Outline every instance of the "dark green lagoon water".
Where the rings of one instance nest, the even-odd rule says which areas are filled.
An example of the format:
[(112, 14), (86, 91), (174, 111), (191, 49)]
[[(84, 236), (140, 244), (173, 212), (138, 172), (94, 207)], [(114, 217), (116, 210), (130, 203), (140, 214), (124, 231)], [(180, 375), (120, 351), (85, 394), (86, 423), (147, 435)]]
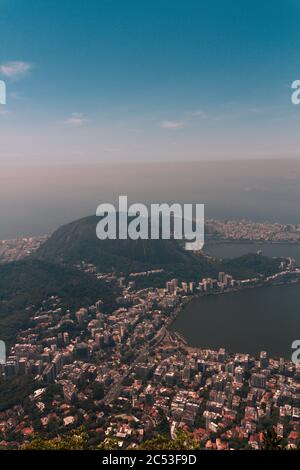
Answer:
[[(257, 355), (261, 350), (266, 350), (272, 356), (290, 358), (291, 354), (291, 344), (296, 339), (300, 339), (300, 285), (288, 285), (282, 286), (247, 289), (228, 294), (208, 296), (193, 300), (179, 315), (171, 328), (183, 334), (191, 346), (216, 349), (224, 346), (229, 352), (245, 352)], [(300, 265), (300, 246), (287, 243), (274, 244), (270, 243), (219, 243), (205, 246), (203, 250), (214, 256), (225, 258), (232, 258), (261, 249), (266, 256), (291, 257), (295, 258), (297, 264)]]
[(191, 346), (215, 349), (225, 347), (228, 352), (236, 352), (258, 354), (261, 350), (265, 350), (273, 357), (291, 358), (291, 345), (294, 340), (300, 338), (300, 285), (287, 285), (243, 290), (231, 293), (201, 297), (191, 301), (182, 311), (172, 325), (172, 330), (181, 332)]

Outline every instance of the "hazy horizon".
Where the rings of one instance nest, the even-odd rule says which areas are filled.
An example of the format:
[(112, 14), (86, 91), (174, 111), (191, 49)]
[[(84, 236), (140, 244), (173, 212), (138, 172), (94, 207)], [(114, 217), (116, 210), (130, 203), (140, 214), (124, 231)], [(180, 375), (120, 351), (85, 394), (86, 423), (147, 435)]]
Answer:
[(82, 217), (94, 214), (98, 205), (103, 202), (117, 203), (119, 194), (127, 194), (130, 202), (153, 203), (157, 202), (201, 203), (206, 204), (205, 217), (240, 219), (243, 218), (255, 220), (288, 223), (300, 223), (300, 208), (298, 203), (300, 195), (300, 160), (293, 160), (219, 161), (193, 162), (129, 163), (125, 165), (111, 164), (16, 168), (2, 168), (0, 175), (0, 215), (6, 224), (1, 224), (0, 239), (13, 238), (19, 236), (49, 234), (61, 225)]
[(206, 216), (289, 222), (300, 221), (300, 211), (297, 206), (300, 192), (299, 107), (291, 103), (292, 83), (299, 78), (299, 33), (300, 7), (297, 1), (273, 1), (272, 6), (258, 0), (203, 2), (192, 0), (187, 5), (180, 1), (146, 3), (132, 0), (130, 8), (122, 1), (90, 0), (88, 6), (81, 0), (67, 0), (63, 2), (5, 1), (1, 2), (0, 29), (0, 80), (5, 81), (7, 92), (6, 105), (0, 105), (0, 214), (4, 222), (0, 229), (0, 238), (50, 233), (63, 223), (94, 213), (99, 202), (115, 202), (119, 194), (127, 194), (132, 202), (179, 202), (206, 203)]

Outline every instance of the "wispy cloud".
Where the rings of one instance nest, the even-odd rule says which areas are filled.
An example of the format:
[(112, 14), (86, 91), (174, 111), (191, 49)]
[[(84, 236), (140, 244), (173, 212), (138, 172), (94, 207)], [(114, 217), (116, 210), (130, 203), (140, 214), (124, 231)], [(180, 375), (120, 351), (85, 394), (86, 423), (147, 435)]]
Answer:
[(81, 113), (73, 113), (63, 121), (63, 124), (69, 127), (81, 127), (87, 123), (88, 121), (88, 119)]
[(182, 121), (163, 121), (162, 123), (161, 121), (160, 127), (164, 129), (168, 129), (173, 130), (181, 128), (185, 125), (184, 124)]
[(21, 78), (27, 74), (32, 68), (32, 64), (22, 61), (9, 61), (11, 62), (7, 62), (0, 64), (0, 74), (8, 78), (13, 80), (17, 80)]
[(188, 116), (194, 118), (192, 117), (206, 118), (207, 116), (206, 112), (200, 109), (195, 109), (197, 110), (191, 111), (186, 113)]

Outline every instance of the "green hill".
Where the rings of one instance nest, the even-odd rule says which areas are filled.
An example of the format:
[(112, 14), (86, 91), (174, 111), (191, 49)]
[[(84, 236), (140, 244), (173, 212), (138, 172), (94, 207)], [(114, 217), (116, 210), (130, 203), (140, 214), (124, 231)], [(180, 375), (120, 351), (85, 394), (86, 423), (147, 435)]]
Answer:
[(98, 280), (96, 278), (69, 267), (33, 259), (26, 259), (24, 260), (0, 265), (0, 339), (9, 342), (15, 337), (17, 331), (26, 324), (31, 310), (27, 308), (33, 305), (36, 309), (40, 307), (42, 301), (53, 295), (59, 296), (62, 300), (62, 305), (72, 308), (78, 308), (83, 306), (92, 304), (101, 298), (104, 302), (104, 309), (109, 310), (114, 307), (114, 296), (111, 288), (108, 284)]
[(39, 258), (69, 264), (75, 264), (83, 260), (86, 262), (95, 264), (100, 271), (106, 271), (110, 272), (115, 270), (124, 272), (137, 270), (150, 269), (162, 266), (171, 266), (175, 264), (189, 264), (195, 262), (195, 256), (190, 252), (184, 250), (176, 240), (109, 240), (99, 240), (96, 235), (96, 226), (99, 219), (95, 216), (91, 216), (70, 223), (61, 227), (51, 236), (47, 242), (40, 247), (35, 256)]
[(270, 274), (278, 270), (279, 261), (259, 255), (251, 254), (243, 256), (234, 260), (213, 260), (200, 253), (186, 251), (181, 243), (176, 240), (99, 240), (96, 236), (96, 226), (99, 219), (95, 216), (91, 216), (70, 223), (59, 228), (34, 255), (37, 258), (52, 262), (60, 263), (68, 265), (74, 265), (82, 261), (96, 265), (97, 269), (102, 272), (116, 271), (125, 273), (158, 268), (163, 268), (167, 274), (188, 278), (211, 276), (216, 276), (219, 271), (226, 271), (239, 278), (245, 278), (254, 276), (258, 274)]
[(98, 219), (92, 216), (81, 219), (61, 227), (30, 257), (23, 260), (0, 265), (0, 339), (10, 342), (14, 339), (18, 330), (26, 325), (30, 312), (28, 307), (39, 308), (43, 300), (53, 295), (59, 296), (66, 307), (75, 308), (92, 304), (100, 298), (104, 301), (104, 308), (108, 311), (114, 308), (114, 293), (110, 285), (78, 270), (73, 266), (83, 261), (96, 265), (99, 272), (108, 272), (115, 271), (127, 274), (131, 272), (163, 268), (163, 273), (157, 276), (142, 279), (150, 285), (162, 286), (167, 279), (177, 277), (181, 280), (199, 280), (205, 277), (217, 277), (219, 270), (233, 275), (237, 280), (264, 274), (268, 275), (278, 271), (280, 260), (253, 254), (246, 255), (232, 260), (221, 260), (209, 258), (203, 254), (186, 251), (177, 240), (99, 240), (96, 236), (96, 226)]

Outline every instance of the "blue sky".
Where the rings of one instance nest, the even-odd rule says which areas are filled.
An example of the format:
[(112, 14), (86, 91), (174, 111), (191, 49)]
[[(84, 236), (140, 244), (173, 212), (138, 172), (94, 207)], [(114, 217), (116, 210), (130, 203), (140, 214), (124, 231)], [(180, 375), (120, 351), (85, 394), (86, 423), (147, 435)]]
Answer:
[(291, 83), (300, 77), (300, 0), (243, 0), (189, 1), (167, 0), (138, 1), (132, 0), (0, 0), (0, 77), (7, 85), (7, 104), (0, 107), (0, 163), (4, 165), (38, 165), (63, 163), (72, 164), (136, 160), (140, 161), (251, 158), (297, 156), (299, 147), (300, 107), (291, 105)]

